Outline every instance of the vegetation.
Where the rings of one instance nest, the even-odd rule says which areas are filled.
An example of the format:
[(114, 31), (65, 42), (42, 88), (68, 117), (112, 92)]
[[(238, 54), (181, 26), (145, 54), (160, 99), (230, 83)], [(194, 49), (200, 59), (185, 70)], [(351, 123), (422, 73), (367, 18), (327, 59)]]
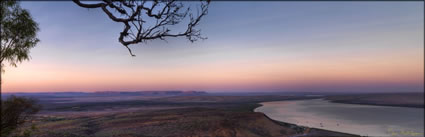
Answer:
[[(226, 136), (261, 137), (288, 136), (300, 135), (304, 134), (314, 136), (355, 136), (352, 135), (304, 127), (272, 120), (263, 114), (252, 110), (259, 106), (258, 102), (269, 101), (304, 99), (310, 99), (315, 97), (289, 96), (180, 96), (166, 96), (158, 98), (145, 98), (129, 99), (125, 96), (130, 96), (134, 97), (136, 95), (125, 95), (119, 96), (113, 95), (107, 96), (104, 94), (91, 94), (84, 96), (38, 96), (40, 103), (46, 106), (43, 110), (42, 114), (38, 115), (34, 121), (40, 129), (32, 134), (39, 137), (48, 137), (52, 136), (59, 137), (131, 137), (158, 136), (201, 136), (205, 137)], [(111, 100), (100, 100), (105, 97)], [(92, 101), (96, 99), (100, 101)], [(118, 98), (122, 100), (115, 100)]]
[(38, 29), (39, 31), (38, 25), (32, 18), (30, 14), (27, 10), (23, 9), (19, 6), (19, 3), (13, 0), (3, 0), (0, 2), (1, 6), (0, 18), (1, 34), (0, 62), (2, 71), (3, 71), (4, 64), (6, 61), (12, 66), (17, 66), (17, 63), (30, 59), (29, 52), (31, 48), (35, 47), (39, 40), (36, 36)]
[[(15, 130), (28, 121), (31, 120), (33, 114), (37, 113), (40, 110), (41, 106), (35, 104), (36, 100), (30, 98), (11, 96), (5, 100), (2, 100), (1, 107), (1, 135), (2, 137), (6, 137), (10, 135)], [(29, 134), (29, 130), (25, 130), (23, 134), (26, 136), (30, 135)], [(36, 127), (32, 127), (33, 130)]]
[(41, 118), (37, 123), (41, 129), (34, 134), (41, 137), (48, 137), (52, 136), (59, 137), (73, 136), (86, 137), (132, 137), (155, 136), (195, 136), (213, 137), (220, 136), (224, 137), (228, 136), (243, 137), (265, 137), (286, 136), (306, 134), (342, 136), (355, 136), (353, 135), (345, 134), (333, 132), (314, 129), (310, 130), (298, 126), (274, 121), (268, 118), (264, 114), (245, 109), (250, 107), (244, 106), (244, 104), (236, 104), (227, 106), (224, 105), (220, 106), (208, 105), (193, 107), (193, 105), (187, 105), (188, 107), (172, 109), (154, 110), (145, 110), (128, 112), (106, 113), (101, 115), (93, 113), (86, 115), (66, 115), (66, 119), (50, 120), (55, 118), (55, 114), (49, 117)]
[[(38, 25), (32, 18), (28, 11), (21, 8), (18, 2), (13, 0), (2, 0), (0, 3), (0, 31), (1, 36), (0, 59), (0, 93), (1, 95), (2, 83), (2, 74), (4, 71), (4, 66), (7, 61), (12, 66), (16, 67), (18, 63), (30, 59), (29, 53), (31, 48), (35, 47), (39, 40), (36, 36), (38, 29), (39, 31)], [(40, 106), (36, 105), (36, 101), (32, 99), (21, 97), (12, 96), (5, 100), (1, 99), (1, 136), (4, 137), (8, 136), (26, 122), (31, 116), (39, 111)], [(29, 136), (32, 130), (23, 130), (23, 131), (14, 135), (15, 136)], [(33, 125), (31, 129), (36, 129)]]

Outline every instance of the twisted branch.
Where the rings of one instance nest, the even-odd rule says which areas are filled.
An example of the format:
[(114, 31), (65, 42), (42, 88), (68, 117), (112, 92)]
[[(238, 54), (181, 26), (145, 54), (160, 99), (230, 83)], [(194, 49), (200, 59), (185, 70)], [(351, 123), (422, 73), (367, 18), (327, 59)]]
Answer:
[[(190, 8), (185, 8), (183, 3), (172, 0), (162, 1), (156, 0), (152, 1), (144, 0), (103, 0), (102, 2), (91, 4), (87, 4), (83, 3), (79, 0), (73, 0), (78, 6), (86, 8), (101, 8), (103, 12), (105, 12), (112, 21), (124, 23), (124, 27), (118, 38), (118, 41), (127, 48), (131, 56), (135, 56), (129, 46), (130, 45), (157, 39), (164, 40), (168, 37), (186, 37), (191, 42), (197, 41), (199, 39), (207, 39), (202, 37), (199, 30), (194, 28), (199, 24), (202, 17), (207, 14), (208, 10), (209, 1), (205, 2), (201, 1), (200, 10), (198, 10), (196, 16), (192, 13)], [(172, 33), (170, 29), (171, 26), (179, 24), (184, 21), (187, 16), (190, 16), (185, 31), (176, 33)], [(148, 25), (148, 21), (154, 25)]]

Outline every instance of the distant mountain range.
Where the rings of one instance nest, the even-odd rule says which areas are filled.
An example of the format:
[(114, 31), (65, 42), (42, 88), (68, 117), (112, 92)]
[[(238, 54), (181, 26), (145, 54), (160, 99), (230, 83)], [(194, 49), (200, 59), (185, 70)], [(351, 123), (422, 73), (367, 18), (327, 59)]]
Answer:
[(123, 95), (203, 95), (208, 93), (204, 91), (137, 91), (133, 92), (123, 91), (98, 91), (93, 93), (97, 94), (114, 95), (114, 94)]
[(22, 96), (58, 96), (56, 97), (63, 96), (113, 96), (193, 96), (198, 95), (196, 96), (203, 95), (207, 95), (208, 93), (204, 91), (97, 91), (95, 92), (47, 92), (27, 93), (22, 92), (16, 93), (2, 93), (2, 97), (6, 97), (11, 95)]

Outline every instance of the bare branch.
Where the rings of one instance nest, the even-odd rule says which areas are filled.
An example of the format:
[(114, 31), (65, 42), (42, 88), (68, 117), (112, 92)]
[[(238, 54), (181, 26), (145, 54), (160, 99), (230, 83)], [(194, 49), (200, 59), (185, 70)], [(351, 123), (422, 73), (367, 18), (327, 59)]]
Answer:
[(81, 0), (74, 0), (72, 1), (81, 7), (88, 8), (98, 8), (104, 6), (102, 5), (106, 5), (104, 3), (90, 4), (84, 4), (79, 1)]
[[(103, 0), (103, 2), (92, 4), (81, 3), (80, 0), (72, 0), (78, 5), (85, 8), (101, 8), (103, 12), (105, 12), (112, 21), (123, 23), (124, 27), (119, 36), (118, 41), (129, 50), (130, 55), (135, 56), (129, 47), (129, 45), (157, 39), (164, 40), (168, 37), (186, 37), (191, 42), (197, 41), (199, 39), (207, 39), (201, 36), (200, 31), (194, 28), (199, 24), (202, 17), (206, 15), (208, 10), (209, 1), (203, 2), (200, 3), (200, 10), (196, 10), (196, 15), (192, 13), (190, 8), (184, 8), (184, 4), (180, 2), (176, 2), (175, 0), (167, 0), (163, 1), (157, 0), (150, 1), (146, 0)], [(187, 24), (184, 31), (176, 33), (171, 31), (171, 27), (182, 23), (183, 22), (187, 22)], [(184, 21), (188, 15), (189, 15), (188, 21)]]

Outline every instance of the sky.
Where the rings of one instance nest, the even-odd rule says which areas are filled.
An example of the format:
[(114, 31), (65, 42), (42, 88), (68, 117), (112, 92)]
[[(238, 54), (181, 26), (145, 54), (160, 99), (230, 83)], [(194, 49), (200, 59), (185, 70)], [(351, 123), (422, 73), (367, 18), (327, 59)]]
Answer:
[(185, 38), (169, 38), (166, 42), (158, 40), (131, 46), (136, 57), (131, 57), (126, 49), (118, 41), (119, 32), (123, 29), (122, 24), (111, 21), (100, 9), (88, 9), (82, 8), (71, 2), (57, 2), (25, 1), (20, 5), (30, 11), (35, 21), (39, 23), (40, 31), (37, 36), (41, 41), (35, 48), (31, 49), (31, 60), (21, 63), (15, 68), (7, 65), (3, 74), (3, 92), (12, 92), (117, 91), (167, 90), (198, 90), (212, 92), (275, 92), (279, 91), (312, 92), (424, 92), (424, 2), (270, 2), (251, 1), (241, 2), (212, 2), (209, 7), (209, 11), (198, 27), (208, 39), (191, 43)]

